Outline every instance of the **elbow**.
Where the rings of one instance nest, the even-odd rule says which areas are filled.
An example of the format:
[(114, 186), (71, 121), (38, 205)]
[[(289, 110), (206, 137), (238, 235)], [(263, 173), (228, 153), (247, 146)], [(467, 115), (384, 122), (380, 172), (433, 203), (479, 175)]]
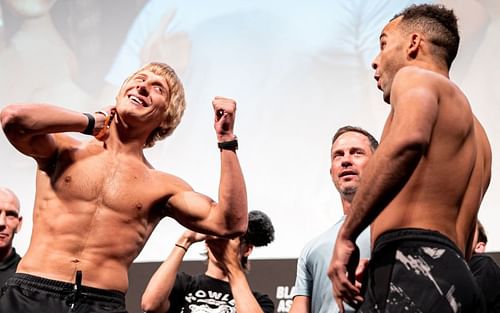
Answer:
[(166, 309), (162, 310), (161, 305), (158, 300), (154, 298), (156, 297), (152, 297), (145, 295), (144, 294), (141, 300), (141, 307), (142, 311), (146, 313), (165, 312), (168, 310), (169, 305), (165, 304), (163, 307)]
[(246, 217), (241, 219), (236, 222), (229, 224), (227, 228), (220, 234), (219, 235), (220, 237), (229, 238), (231, 238), (230, 239), (239, 237), (243, 235), (247, 232), (248, 224), (248, 218)]
[(146, 313), (150, 313), (155, 312), (155, 307), (151, 302), (143, 300), (145, 299), (143, 298), (141, 302), (141, 306), (142, 312)]
[(245, 226), (246, 227), (242, 227), (229, 230), (226, 234), (221, 237), (223, 237), (233, 239), (231, 238), (236, 238), (242, 236), (246, 233), (247, 227)]
[(18, 115), (19, 110), (18, 110), (16, 105), (7, 105), (0, 113), (0, 122), (2, 126), (4, 129), (9, 127), (9, 126), (14, 124), (16, 120), (16, 116)]
[(25, 106), (17, 104), (11, 104), (2, 109), (0, 113), (0, 122), (5, 133), (9, 137), (10, 137), (16, 134), (23, 134), (27, 131), (23, 125), (25, 120), (24, 107)]

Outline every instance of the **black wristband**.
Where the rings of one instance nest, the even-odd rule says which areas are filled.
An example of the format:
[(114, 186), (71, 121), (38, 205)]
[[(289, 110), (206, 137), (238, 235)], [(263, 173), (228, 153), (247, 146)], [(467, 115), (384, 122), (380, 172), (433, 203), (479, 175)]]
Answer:
[(176, 242), (175, 246), (180, 248), (184, 250), (186, 252), (187, 252), (187, 248), (184, 246), (180, 244), (177, 244)]
[(88, 124), (86, 128), (82, 133), (88, 135), (93, 135), (93, 131), (95, 126), (95, 116), (94, 118), (93, 114), (87, 113), (83, 113), (88, 119)]
[(238, 143), (237, 139), (233, 139), (235, 140), (220, 142), (219, 141), (218, 146), (220, 150), (230, 150), (234, 151), (238, 149)]

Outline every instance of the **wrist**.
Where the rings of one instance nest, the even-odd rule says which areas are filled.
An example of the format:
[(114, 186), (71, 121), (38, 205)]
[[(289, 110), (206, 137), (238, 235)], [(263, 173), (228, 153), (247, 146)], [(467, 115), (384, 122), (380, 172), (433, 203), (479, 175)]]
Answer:
[(101, 110), (93, 113), (83, 113), (87, 118), (88, 122), (86, 127), (82, 132), (83, 134), (90, 135), (94, 135), (94, 133), (96, 129), (100, 130), (99, 133), (106, 127), (109, 122), (110, 118), (110, 115), (106, 112)]
[(176, 241), (175, 246), (180, 247), (178, 246), (182, 246), (187, 251), (193, 242), (188, 238), (186, 237), (181, 237)]
[(240, 276), (245, 276), (244, 271), (241, 266), (233, 266), (228, 264), (226, 267), (226, 273), (230, 281), (231, 280), (235, 279)]
[(95, 118), (93, 114), (87, 113), (83, 113), (83, 115), (85, 115), (87, 117), (88, 121), (86, 128), (82, 131), (82, 133), (88, 135), (92, 135), (95, 127)]
[(175, 243), (175, 247), (180, 249), (184, 251), (184, 253), (186, 253), (188, 249), (189, 248), (185, 246), (177, 243)]
[(218, 147), (221, 151), (224, 150), (230, 150), (234, 151), (238, 149), (238, 140), (236, 135), (232, 135), (222, 138), (223, 137), (219, 137)]

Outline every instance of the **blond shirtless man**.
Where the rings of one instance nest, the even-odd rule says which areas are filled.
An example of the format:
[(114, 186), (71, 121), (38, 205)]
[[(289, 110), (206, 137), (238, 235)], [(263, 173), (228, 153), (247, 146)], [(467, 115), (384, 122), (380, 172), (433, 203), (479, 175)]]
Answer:
[[(194, 191), (186, 182), (175, 176), (155, 170), (144, 157), (143, 148), (152, 146), (157, 140), (170, 135), (179, 123), (185, 107), (183, 87), (175, 73), (167, 64), (151, 63), (140, 69), (125, 81), (116, 98), (116, 106), (105, 112), (84, 114), (45, 104), (24, 104), (8, 105), (1, 113), (1, 124), (10, 142), (21, 152), (34, 158), (37, 163), (33, 232), (30, 245), (15, 274), (0, 295), (0, 312), (125, 312), (124, 296), (128, 287), (128, 269), (161, 219), (167, 215), (185, 226), (197, 231), (220, 236), (238, 236), (245, 232), (247, 225), (247, 205), (245, 184), (236, 153), (237, 141), (233, 133), (236, 105), (234, 100), (217, 97), (212, 102), (215, 113), (214, 126), (219, 144), (221, 159), (221, 172), (218, 203), (207, 197)], [(63, 132), (82, 132), (97, 137), (82, 143)]]
[[(473, 232), (478, 209), (489, 182), (491, 169), (491, 151), (485, 132), (472, 113), (468, 100), (462, 92), (449, 78), (449, 68), (458, 51), (459, 37), (455, 15), (444, 7), (432, 5), (419, 5), (407, 8), (388, 23), (380, 36), (380, 52), (373, 62), (378, 88), (382, 90), (384, 99), (391, 106), (379, 147), (365, 169), (363, 179), (353, 201), (351, 211), (338, 235), (329, 271), (337, 303), (342, 307), (342, 301), (358, 306), (364, 300), (358, 312), (481, 312), (483, 306), (478, 289), (464, 259), (466, 248)], [(358, 284), (353, 284), (357, 250), (354, 243), (356, 238), (370, 223), (374, 242), (370, 264), (365, 276), (362, 293)]]

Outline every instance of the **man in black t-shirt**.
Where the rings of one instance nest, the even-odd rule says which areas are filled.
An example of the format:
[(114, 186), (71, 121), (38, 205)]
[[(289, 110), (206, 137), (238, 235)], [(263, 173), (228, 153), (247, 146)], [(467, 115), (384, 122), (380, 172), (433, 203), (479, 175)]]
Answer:
[(469, 266), (479, 286), (483, 293), (487, 307), (487, 313), (500, 313), (500, 268), (490, 256), (484, 253), (488, 239), (486, 233), (482, 225), (478, 220), (473, 243), (473, 254), (469, 262)]
[[(274, 229), (271, 221), (267, 215), (260, 211), (250, 211), (249, 216), (248, 230), (243, 236), (233, 239), (214, 238), (188, 230), (180, 237), (171, 253), (152, 277), (142, 297), (142, 308), (145, 312), (174, 313), (274, 313), (274, 304), (268, 295), (252, 291), (246, 278), (248, 258), (254, 247), (265, 246), (274, 240)], [(202, 240), (206, 242), (208, 260), (207, 271), (203, 274), (194, 276), (184, 273), (177, 273), (183, 258), (191, 244)]]

